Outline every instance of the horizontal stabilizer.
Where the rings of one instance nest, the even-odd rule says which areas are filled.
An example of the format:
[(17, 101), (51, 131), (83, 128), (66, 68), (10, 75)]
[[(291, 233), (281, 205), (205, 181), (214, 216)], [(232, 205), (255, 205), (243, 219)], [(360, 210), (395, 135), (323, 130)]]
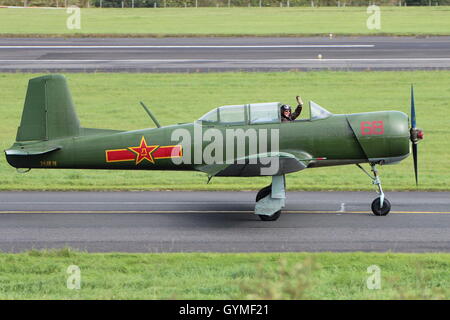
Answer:
[(5, 150), (6, 155), (9, 156), (22, 156), (41, 155), (45, 154), (62, 149), (58, 146), (54, 146), (56, 147), (52, 147), (42, 148), (43, 147), (37, 148), (29, 147), (21, 149), (13, 149)]

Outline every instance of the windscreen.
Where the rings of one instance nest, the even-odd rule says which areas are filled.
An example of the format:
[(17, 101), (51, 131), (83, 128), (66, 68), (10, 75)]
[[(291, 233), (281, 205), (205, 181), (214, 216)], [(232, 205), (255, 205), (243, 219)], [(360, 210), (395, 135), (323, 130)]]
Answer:
[(330, 117), (332, 114), (324, 108), (312, 101), (310, 101), (309, 104), (310, 104), (310, 108), (311, 120), (315, 120), (324, 119)]

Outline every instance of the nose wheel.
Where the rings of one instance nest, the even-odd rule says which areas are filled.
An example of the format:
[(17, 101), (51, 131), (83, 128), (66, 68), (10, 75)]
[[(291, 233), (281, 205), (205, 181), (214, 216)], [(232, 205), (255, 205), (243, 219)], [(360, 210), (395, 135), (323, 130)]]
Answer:
[(381, 205), (381, 197), (377, 197), (372, 203), (371, 208), (373, 213), (378, 216), (383, 216), (387, 215), (390, 211), (391, 207), (391, 205), (388, 199), (385, 198), (383, 202), (383, 205)]
[(391, 208), (391, 204), (389, 200), (385, 198), (385, 195), (382, 189), (381, 183), (375, 163), (370, 164), (373, 175), (366, 171), (361, 165), (357, 164), (358, 167), (371, 178), (373, 184), (377, 186), (377, 192), (379, 196), (372, 202), (371, 208), (373, 213), (377, 216), (386, 216), (390, 212)]

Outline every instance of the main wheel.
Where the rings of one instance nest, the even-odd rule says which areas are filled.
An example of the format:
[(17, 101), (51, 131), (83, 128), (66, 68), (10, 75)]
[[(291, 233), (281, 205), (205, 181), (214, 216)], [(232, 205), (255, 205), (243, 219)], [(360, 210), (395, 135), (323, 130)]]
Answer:
[(382, 207), (380, 206), (381, 202), (380, 196), (372, 202), (371, 208), (373, 213), (378, 216), (385, 216), (389, 213), (391, 208), (391, 204), (388, 199), (385, 198), (383, 202), (383, 206)]
[(281, 214), (281, 210), (278, 211), (271, 215), (270, 216), (266, 215), (259, 215), (259, 216), (262, 221), (274, 221), (278, 219), (279, 218)]
[(257, 202), (271, 193), (272, 184), (271, 186), (271, 184), (261, 189), (257, 194), (256, 198), (256, 202)]
[[(256, 202), (257, 202), (262, 199), (269, 195), (271, 192), (272, 185), (269, 185), (260, 190), (257, 194), (256, 198)], [(277, 220), (280, 216), (281, 214), (281, 210), (280, 210), (269, 216), (267, 215), (258, 215), (262, 221), (273, 221)]]

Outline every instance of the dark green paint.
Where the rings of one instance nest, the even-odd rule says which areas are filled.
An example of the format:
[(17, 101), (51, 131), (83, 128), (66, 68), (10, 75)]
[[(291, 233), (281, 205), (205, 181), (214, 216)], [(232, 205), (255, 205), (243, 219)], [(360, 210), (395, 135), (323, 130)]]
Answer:
[[(198, 126), (200, 122), (124, 132), (123, 131), (81, 128), (79, 123), (65, 78), (59, 75), (50, 75), (30, 80), (21, 122), (15, 143), (6, 151), (8, 163), (17, 168), (58, 168), (170, 170), (200, 170), (212, 175), (218, 174), (228, 166), (222, 165), (220, 169), (206, 164), (194, 164), (174, 165), (171, 159), (159, 159), (152, 163), (146, 160), (138, 164), (133, 161), (117, 162), (106, 162), (105, 150), (124, 149), (138, 145), (144, 136), (148, 145), (174, 145), (177, 141), (170, 141), (173, 130), (184, 128), (194, 135), (194, 126)], [(378, 112), (343, 115), (332, 115), (326, 119), (314, 120), (302, 120), (285, 123), (279, 123), (226, 125), (205, 123), (202, 129), (215, 128), (225, 135), (226, 129), (265, 129), (280, 129), (280, 150), (279, 157), (287, 162), (278, 174), (296, 171), (304, 168), (370, 162), (386, 163), (399, 161), (409, 155), (409, 140), (408, 115), (397, 111)], [(361, 121), (384, 121), (384, 131), (383, 135), (361, 135)], [(225, 175), (243, 175), (240, 169), (222, 172)], [(248, 145), (244, 156), (251, 156)], [(201, 148), (205, 148), (210, 142), (203, 142)], [(313, 160), (323, 157), (327, 160)], [(191, 155), (195, 151), (192, 145)]]

